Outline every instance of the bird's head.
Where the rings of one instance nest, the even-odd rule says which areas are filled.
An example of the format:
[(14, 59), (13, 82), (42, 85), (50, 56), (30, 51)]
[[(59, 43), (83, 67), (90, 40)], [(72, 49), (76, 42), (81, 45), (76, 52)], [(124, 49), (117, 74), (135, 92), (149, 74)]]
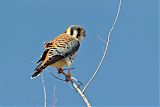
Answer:
[(65, 33), (72, 36), (76, 38), (80, 41), (83, 40), (84, 37), (86, 36), (85, 31), (83, 28), (78, 25), (73, 25), (69, 26), (66, 30)]

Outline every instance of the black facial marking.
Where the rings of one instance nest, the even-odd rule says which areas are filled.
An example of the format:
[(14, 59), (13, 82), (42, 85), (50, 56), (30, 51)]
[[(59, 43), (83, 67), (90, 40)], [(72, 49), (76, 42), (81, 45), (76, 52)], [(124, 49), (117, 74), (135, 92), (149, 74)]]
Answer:
[(77, 30), (78, 34), (77, 32), (77, 39), (81, 34), (81, 29), (79, 27)]
[(70, 34), (71, 35), (73, 35), (73, 29), (71, 27)]

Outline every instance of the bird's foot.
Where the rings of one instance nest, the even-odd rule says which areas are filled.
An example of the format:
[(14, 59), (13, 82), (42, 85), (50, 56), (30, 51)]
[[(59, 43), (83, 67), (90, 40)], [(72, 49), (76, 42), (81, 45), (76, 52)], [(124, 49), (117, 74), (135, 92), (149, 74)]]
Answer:
[(70, 82), (68, 81), (73, 82), (71, 76), (70, 72), (67, 72), (69, 73), (65, 75), (66, 82)]
[(61, 68), (59, 68), (57, 73), (59, 74), (64, 73), (63, 69)]
[[(58, 70), (58, 74), (63, 74), (65, 77), (66, 82), (70, 82), (68, 81), (73, 82), (71, 76), (70, 69), (75, 69), (73, 68), (65, 69), (59, 68)], [(68, 70), (68, 74), (65, 73), (64, 70)]]

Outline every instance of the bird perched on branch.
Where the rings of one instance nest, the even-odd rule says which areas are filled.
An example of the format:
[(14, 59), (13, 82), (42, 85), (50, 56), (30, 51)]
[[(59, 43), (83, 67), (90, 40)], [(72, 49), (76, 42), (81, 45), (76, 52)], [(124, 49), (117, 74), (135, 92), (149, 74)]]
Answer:
[[(39, 63), (37, 67), (35, 69), (33, 74), (31, 78), (34, 78), (40, 74), (43, 70), (44, 69), (49, 66), (54, 67), (59, 71), (57, 72), (64, 74), (66, 78), (66, 81), (70, 81), (68, 80), (71, 79), (70, 68), (71, 64), (72, 64), (75, 57), (79, 48), (81, 40), (86, 36), (85, 34), (85, 30), (81, 27), (77, 25), (72, 25), (68, 27), (65, 32), (61, 34), (49, 42), (44, 44), (45, 49), (42, 55), (38, 61), (37, 63)], [(65, 66), (69, 67), (68, 68), (68, 74), (65, 74), (62, 68)]]

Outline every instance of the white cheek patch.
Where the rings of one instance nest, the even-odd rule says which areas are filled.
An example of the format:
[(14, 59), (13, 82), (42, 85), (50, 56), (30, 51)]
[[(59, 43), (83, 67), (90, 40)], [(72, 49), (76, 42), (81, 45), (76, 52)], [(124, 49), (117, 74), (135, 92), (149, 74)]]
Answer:
[(73, 33), (73, 37), (75, 37), (76, 38), (78, 33), (77, 30), (74, 30)]

